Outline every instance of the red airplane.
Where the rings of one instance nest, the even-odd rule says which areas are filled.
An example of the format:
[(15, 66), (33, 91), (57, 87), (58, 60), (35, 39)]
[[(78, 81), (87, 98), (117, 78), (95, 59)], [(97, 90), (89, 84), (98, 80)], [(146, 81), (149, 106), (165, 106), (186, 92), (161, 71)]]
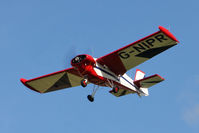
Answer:
[(94, 84), (94, 86), (92, 94), (87, 96), (88, 100), (92, 102), (94, 101), (94, 96), (99, 86), (109, 87), (111, 88), (110, 93), (118, 97), (129, 94), (133, 94), (135, 93), (141, 96), (149, 96), (148, 88), (164, 80), (165, 79), (157, 74), (147, 77), (145, 77), (145, 73), (138, 69), (137, 68), (134, 80), (127, 76), (126, 72), (147, 60), (177, 44), (179, 42), (168, 30), (161, 26), (159, 26), (159, 31), (156, 32), (146, 37), (128, 45), (111, 53), (106, 55), (99, 58), (95, 58), (91, 56), (86, 54), (78, 55), (71, 60), (72, 67), (64, 70), (42, 76), (35, 78), (27, 80), (23, 78), (20, 79), (23, 84), (30, 89), (40, 93), (44, 93), (77, 86), (81, 85), (82, 87), (86, 87), (88, 83)]

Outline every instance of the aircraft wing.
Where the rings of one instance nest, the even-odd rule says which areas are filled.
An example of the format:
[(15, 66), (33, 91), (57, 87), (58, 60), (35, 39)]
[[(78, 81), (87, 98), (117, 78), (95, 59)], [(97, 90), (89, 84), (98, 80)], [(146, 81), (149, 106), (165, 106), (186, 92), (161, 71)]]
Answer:
[(122, 75), (127, 71), (132, 68), (133, 68), (149, 59), (162, 52), (175, 45), (180, 42), (168, 31), (168, 30), (161, 26), (159, 26), (159, 31), (152, 34), (142, 39), (128, 45), (111, 53), (101, 57), (97, 59), (97, 62), (101, 64), (102, 65), (106, 66), (113, 72), (117, 75)]
[(78, 72), (73, 68), (68, 68), (70, 69), (67, 69), (53, 73), (28, 80), (22, 78), (20, 79), (23, 84), (32, 90), (37, 91), (35, 92), (44, 93), (59, 90), (61, 89), (73, 87), (81, 85), (81, 81), (82, 79)]

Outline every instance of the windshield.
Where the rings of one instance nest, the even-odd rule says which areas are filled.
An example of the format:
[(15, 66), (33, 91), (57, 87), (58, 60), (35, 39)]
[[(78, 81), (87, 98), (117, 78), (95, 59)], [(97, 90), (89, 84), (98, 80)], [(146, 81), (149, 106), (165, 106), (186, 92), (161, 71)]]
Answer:
[(72, 63), (79, 63), (86, 58), (86, 55), (78, 55), (80, 56), (76, 56), (76, 57), (72, 59)]

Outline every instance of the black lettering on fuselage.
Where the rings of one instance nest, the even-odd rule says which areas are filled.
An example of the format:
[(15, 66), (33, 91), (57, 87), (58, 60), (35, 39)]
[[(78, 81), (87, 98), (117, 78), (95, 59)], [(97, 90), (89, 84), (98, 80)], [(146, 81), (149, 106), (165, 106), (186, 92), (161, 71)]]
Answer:
[(124, 52), (120, 52), (119, 55), (121, 58), (126, 59), (130, 57), (130, 55), (128, 53)]
[[(140, 44), (137, 44), (137, 46), (133, 46), (133, 47), (136, 51), (141, 52), (141, 50), (143, 50), (147, 49)], [(138, 48), (138, 46), (139, 46), (139, 47)]]
[(160, 34), (154, 37), (160, 42), (163, 42), (165, 40), (169, 40), (163, 36), (165, 35)]

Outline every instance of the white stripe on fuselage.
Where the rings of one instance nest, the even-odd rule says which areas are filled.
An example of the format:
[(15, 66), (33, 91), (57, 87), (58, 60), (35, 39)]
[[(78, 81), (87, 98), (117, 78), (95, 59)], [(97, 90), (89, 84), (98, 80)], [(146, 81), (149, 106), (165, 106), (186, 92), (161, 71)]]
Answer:
[(96, 63), (96, 66), (94, 68), (95, 72), (100, 76), (108, 79), (119, 83), (124, 86), (130, 89), (131, 90), (136, 91), (136, 89), (132, 79), (126, 74), (122, 75), (123, 76), (118, 76), (116, 75), (108, 69), (109, 68), (104, 67), (98, 63)]

